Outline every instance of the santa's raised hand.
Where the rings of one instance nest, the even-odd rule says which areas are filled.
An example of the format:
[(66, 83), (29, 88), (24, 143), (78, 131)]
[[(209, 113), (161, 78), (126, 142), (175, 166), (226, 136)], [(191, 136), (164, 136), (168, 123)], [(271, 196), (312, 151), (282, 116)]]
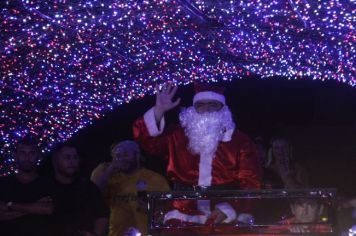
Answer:
[(180, 102), (180, 98), (179, 98), (174, 101), (173, 102), (173, 98), (178, 88), (178, 87), (168, 83), (165, 83), (160, 90), (158, 84), (156, 87), (156, 103), (154, 109), (155, 119), (157, 123), (159, 123), (163, 116), (165, 112), (166, 112), (176, 107)]

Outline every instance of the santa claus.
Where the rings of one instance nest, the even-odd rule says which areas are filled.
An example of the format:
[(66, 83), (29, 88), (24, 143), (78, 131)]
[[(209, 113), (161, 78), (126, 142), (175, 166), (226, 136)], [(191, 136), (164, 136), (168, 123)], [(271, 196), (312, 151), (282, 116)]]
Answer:
[[(165, 123), (164, 114), (179, 104), (180, 98), (174, 100), (173, 98), (178, 88), (170, 84), (165, 84), (161, 88), (157, 87), (156, 104), (134, 123), (133, 130), (134, 136), (144, 150), (152, 155), (164, 157), (168, 160), (167, 176), (174, 184), (175, 189), (180, 190), (207, 189), (232, 189), (236, 190), (245, 189), (259, 189), (261, 185), (261, 169), (257, 155), (256, 147), (250, 138), (237, 129), (229, 109), (225, 102), (223, 88), (209, 84), (195, 84), (196, 93), (193, 99), (193, 106), (183, 109), (179, 115), (180, 124), (171, 128), (167, 128)], [(230, 223), (237, 220), (248, 223), (251, 219), (227, 202), (213, 203), (207, 200), (202, 200), (197, 202), (194, 210), (189, 202), (189, 207), (176, 203), (175, 209), (165, 214), (165, 221), (176, 219), (182, 221), (203, 224), (212, 219), (217, 223)]]

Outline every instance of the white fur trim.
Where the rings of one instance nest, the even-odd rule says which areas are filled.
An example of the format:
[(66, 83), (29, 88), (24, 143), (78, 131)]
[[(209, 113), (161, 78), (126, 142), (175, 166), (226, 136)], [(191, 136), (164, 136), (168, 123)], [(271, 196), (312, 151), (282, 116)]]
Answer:
[(166, 221), (173, 219), (177, 219), (183, 221), (183, 222), (187, 222), (203, 224), (207, 221), (208, 217), (208, 214), (200, 215), (191, 215), (185, 214), (181, 212), (178, 210), (174, 210), (167, 212), (164, 217), (164, 223), (166, 223)]
[(240, 213), (237, 217), (237, 221), (242, 222), (246, 224), (253, 224), (254, 222), (254, 218), (251, 214), (245, 213)]
[(210, 206), (210, 200), (197, 200), (197, 206), (198, 210), (207, 214), (210, 214), (211, 213)]
[(155, 137), (163, 133), (163, 132), (165, 125), (165, 121), (164, 116), (160, 121), (160, 125), (159, 130), (156, 123), (156, 121), (154, 111), (154, 107), (153, 107), (147, 111), (144, 115), (143, 118), (150, 136)]
[(203, 91), (205, 92), (200, 92), (196, 94), (195, 95), (193, 99), (193, 105), (196, 101), (200, 100), (205, 99), (215, 100), (220, 102), (225, 105), (225, 96), (221, 94), (215, 92), (209, 91)]
[(211, 186), (212, 178), (212, 165), (213, 159), (215, 154), (210, 155), (212, 154), (206, 155), (202, 154), (200, 155), (199, 168), (199, 174), (198, 185), (201, 186)]
[(236, 219), (237, 215), (236, 211), (233, 208), (230, 204), (226, 202), (223, 202), (218, 204), (214, 207), (222, 211), (227, 217), (223, 222), (224, 223), (230, 223)]
[(223, 142), (227, 142), (231, 141), (233, 132), (234, 132), (235, 128), (235, 125), (233, 128), (226, 131), (225, 132), (223, 135), (222, 139), (220, 140)]

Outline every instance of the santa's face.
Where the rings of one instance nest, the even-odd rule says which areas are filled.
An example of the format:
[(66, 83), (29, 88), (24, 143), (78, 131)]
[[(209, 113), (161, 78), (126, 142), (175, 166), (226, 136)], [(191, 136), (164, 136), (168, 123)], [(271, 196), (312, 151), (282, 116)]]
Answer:
[(221, 103), (219, 104), (205, 104), (200, 107), (198, 103), (198, 110), (201, 108), (200, 113), (198, 112), (196, 107), (190, 107), (181, 111), (180, 116), (180, 124), (185, 129), (185, 133), (189, 140), (188, 149), (194, 154), (200, 154), (204, 153), (206, 155), (210, 154), (211, 155), (216, 151), (219, 141), (221, 141), (226, 131), (234, 129), (235, 125), (232, 119), (231, 113), (227, 106), (223, 106), (220, 110), (212, 112), (212, 111), (208, 109), (213, 109), (213, 107), (219, 105), (219, 107), (214, 107), (217, 109), (220, 107)]
[(199, 114), (216, 112), (221, 110), (223, 106), (224, 105), (220, 102), (215, 100), (209, 99), (201, 99), (203, 100), (196, 101), (194, 104), (195, 111)]

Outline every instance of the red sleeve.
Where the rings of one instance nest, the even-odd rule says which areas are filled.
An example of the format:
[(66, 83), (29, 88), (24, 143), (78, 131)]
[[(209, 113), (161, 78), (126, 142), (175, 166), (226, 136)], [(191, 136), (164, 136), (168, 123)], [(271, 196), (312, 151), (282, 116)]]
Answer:
[(135, 121), (133, 125), (133, 134), (134, 138), (140, 145), (142, 149), (151, 155), (160, 156), (166, 158), (167, 158), (168, 152), (169, 137), (166, 136), (168, 135), (162, 134), (161, 135), (154, 137), (150, 136), (143, 117), (141, 117)]

